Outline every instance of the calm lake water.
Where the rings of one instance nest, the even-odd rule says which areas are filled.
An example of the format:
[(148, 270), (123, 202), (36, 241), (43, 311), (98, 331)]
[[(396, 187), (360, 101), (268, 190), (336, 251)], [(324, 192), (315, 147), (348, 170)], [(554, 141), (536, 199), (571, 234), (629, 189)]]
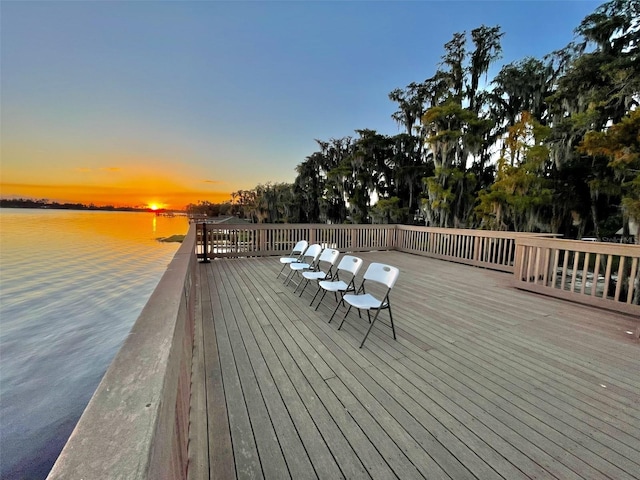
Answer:
[(156, 238), (185, 233), (189, 227), (185, 217), (158, 217), (149, 213), (12, 209), (0, 209), (0, 479), (40, 479), (45, 478), (106, 370), (178, 248), (179, 244), (158, 242)]

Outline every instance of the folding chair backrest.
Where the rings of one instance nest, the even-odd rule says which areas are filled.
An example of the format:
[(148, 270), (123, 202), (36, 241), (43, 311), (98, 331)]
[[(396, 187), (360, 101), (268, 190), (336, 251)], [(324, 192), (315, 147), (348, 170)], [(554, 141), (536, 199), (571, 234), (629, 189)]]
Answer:
[(332, 266), (334, 265), (340, 253), (339, 250), (327, 248), (325, 248), (322, 252), (319, 258), (318, 262), (324, 262)]
[(393, 287), (399, 275), (399, 269), (389, 265), (378, 263), (371, 263), (367, 269), (363, 277), (364, 280), (377, 282), (386, 286), (390, 289)]
[(311, 265), (315, 263), (320, 255), (322, 250), (321, 244), (311, 244), (304, 253), (303, 258), (303, 262)]
[(293, 248), (292, 253), (291, 251), (291, 256), (302, 255), (305, 251), (307, 249), (308, 243), (306, 240), (299, 240)]
[(345, 255), (339, 263), (337, 268), (338, 272), (343, 271), (349, 272), (353, 276), (355, 277), (363, 264), (363, 260), (361, 258), (349, 255)]

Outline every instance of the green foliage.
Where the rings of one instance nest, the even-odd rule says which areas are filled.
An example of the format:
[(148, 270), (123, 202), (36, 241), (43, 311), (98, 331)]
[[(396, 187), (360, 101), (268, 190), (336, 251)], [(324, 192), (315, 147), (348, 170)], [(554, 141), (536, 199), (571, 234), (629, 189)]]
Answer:
[(469, 32), (457, 32), (444, 46), (442, 60), (432, 76), (421, 82), (414, 82), (388, 93), (397, 110), (390, 115), (404, 132), (394, 136), (382, 135), (371, 129), (356, 130), (356, 136), (317, 141), (318, 149), (297, 166), (293, 184), (268, 184), (233, 193), (231, 203), (220, 207), (204, 203), (197, 208), (225, 211), (256, 222), (328, 222), (332, 223), (411, 222), (419, 218), (430, 225), (491, 228), (524, 231), (545, 230), (577, 237), (611, 231), (620, 217), (640, 218), (640, 166), (638, 141), (640, 89), (640, 0), (612, 0), (600, 6), (578, 25), (576, 41), (542, 59), (528, 58), (503, 66), (487, 88), (480, 86), (490, 67), (501, 55), (503, 34), (499, 27), (480, 26)]
[(549, 149), (542, 143), (549, 134), (550, 129), (541, 125), (525, 111), (521, 121), (509, 128), (509, 133), (505, 143), (507, 147), (505, 152), (510, 158), (503, 157), (499, 160), (496, 180), (488, 189), (479, 192), (478, 201), (475, 212), (484, 228), (502, 230), (528, 231), (549, 230), (548, 220), (545, 219), (547, 207), (551, 205), (554, 193), (550, 181), (544, 173), (550, 168)]
[(579, 147), (580, 151), (596, 157), (605, 157), (608, 161), (607, 166), (613, 171), (614, 175), (603, 180), (598, 179), (591, 181), (592, 190), (603, 191), (608, 195), (621, 194), (621, 206), (624, 214), (629, 218), (637, 222), (640, 221), (640, 110), (635, 110), (625, 117), (618, 123), (613, 125), (607, 130), (602, 132), (592, 131), (587, 133)]
[(232, 207), (231, 203), (227, 202), (223, 203), (214, 203), (206, 201), (200, 201), (196, 204), (191, 204), (187, 205), (186, 210), (187, 214), (204, 214), (210, 217), (215, 217), (223, 215), (232, 215)]
[(408, 215), (408, 208), (402, 208), (400, 198), (396, 197), (391, 197), (387, 199), (381, 199), (372, 207), (371, 212), (373, 223), (382, 224), (390, 224), (401, 223), (399, 222)]

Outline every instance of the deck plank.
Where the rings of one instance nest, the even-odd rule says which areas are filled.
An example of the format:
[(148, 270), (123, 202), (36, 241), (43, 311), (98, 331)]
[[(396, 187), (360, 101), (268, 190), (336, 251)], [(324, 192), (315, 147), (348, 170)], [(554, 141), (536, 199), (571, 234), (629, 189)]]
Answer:
[[(342, 405), (326, 384), (326, 379), (335, 377), (333, 371), (322, 359), (295, 326), (290, 324), (291, 319), (285, 314), (277, 300), (266, 295), (265, 300), (276, 315), (272, 319), (273, 325), (269, 330), (265, 329), (276, 351), (288, 368), (288, 372), (292, 379), (296, 379), (296, 386), (311, 404), (310, 413), (323, 422), (318, 425), (330, 430), (328, 434), (324, 436), (335, 457), (340, 459), (340, 465), (346, 478), (363, 478), (362, 474), (367, 471), (374, 478), (397, 478), (389, 468), (382, 456), (378, 453), (344, 409)], [(324, 418), (325, 411), (332, 416), (340, 431), (336, 431), (331, 423)], [(254, 286), (263, 293), (262, 287), (259, 283)], [(315, 394), (320, 399), (323, 405), (318, 404)], [(297, 327), (302, 324), (296, 319)]]
[(209, 480), (210, 476), (209, 465), (209, 449), (208, 436), (209, 432), (208, 423), (206, 397), (206, 382), (204, 344), (202, 302), (201, 270), (196, 270), (196, 296), (193, 355), (191, 381), (191, 393), (189, 419), (189, 443), (188, 480)]
[[(207, 275), (212, 294), (213, 320), (221, 373), (223, 391), (227, 412), (235, 463), (235, 470), (238, 478), (264, 478), (256, 440), (253, 433), (252, 425), (242, 388), (242, 381), (236, 366), (231, 341), (228, 337), (222, 304), (223, 298), (215, 287), (213, 269), (207, 269)], [(217, 473), (212, 470), (212, 475)], [(215, 429), (212, 434), (216, 434)]]
[[(398, 266), (402, 272), (391, 297), (398, 341), (391, 337), (387, 312), (382, 312), (363, 349), (358, 348), (369, 322), (351, 311), (341, 331), (336, 329), (344, 314), (342, 307), (330, 325), (327, 321), (337, 303), (328, 295), (317, 311), (308, 305), (316, 289), (309, 285), (301, 297), (275, 277), (280, 266), (274, 258), (223, 259), (199, 266), (207, 409), (202, 411), (203, 394), (196, 388), (191, 415), (206, 415), (201, 424), (208, 426), (210, 478), (370, 478), (514, 479), (519, 478), (604, 479), (640, 480), (640, 344), (626, 332), (636, 329), (637, 321), (631, 317), (512, 289), (507, 274), (396, 252), (358, 253), (367, 264), (373, 260)], [(220, 461), (234, 461), (220, 477)]]
[[(260, 382), (265, 398), (269, 400), (269, 411), (291, 471), (291, 475), (293, 479), (316, 478), (340, 478), (340, 470), (305, 406), (297, 394), (295, 387), (286, 374), (266, 336), (264, 329), (272, 328), (267, 324), (268, 316), (258, 301), (251, 295), (248, 287), (238, 278), (233, 277), (227, 272), (224, 278), (242, 294), (243, 302), (236, 305), (239, 310), (243, 312), (246, 323), (242, 333), (246, 345), (252, 349), (252, 362), (256, 363), (256, 375)], [(254, 319), (253, 323), (247, 319)]]
[[(213, 318), (214, 314), (214, 308), (212, 304), (212, 292), (206, 270), (201, 269), (199, 275), (202, 293), (201, 303), (202, 326), (204, 349), (205, 383), (207, 415), (202, 421), (208, 428), (208, 432), (210, 479), (236, 478), (236, 470), (223, 380)], [(218, 304), (215, 308), (216, 315), (221, 315)]]
[(267, 397), (261, 390), (256, 373), (251, 363), (250, 354), (247, 348), (247, 343), (239, 328), (238, 321), (241, 312), (234, 296), (235, 292), (221, 276), (219, 270), (214, 270), (214, 279), (218, 287), (224, 317), (223, 330), (229, 345), (224, 346), (231, 349), (236, 370), (242, 392), (240, 398), (245, 402), (263, 473), (266, 479), (280, 479), (291, 478), (291, 473), (286, 462), (282, 442), (288, 443), (289, 439), (288, 435), (277, 436), (274, 419), (269, 415)]

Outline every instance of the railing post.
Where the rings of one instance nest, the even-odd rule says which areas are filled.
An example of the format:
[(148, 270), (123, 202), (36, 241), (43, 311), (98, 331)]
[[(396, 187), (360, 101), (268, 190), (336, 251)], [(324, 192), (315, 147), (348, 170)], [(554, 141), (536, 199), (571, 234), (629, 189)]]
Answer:
[(203, 259), (200, 263), (210, 263), (209, 259), (208, 258), (208, 244), (207, 235), (206, 222), (202, 223), (202, 235), (203, 255)]
[(388, 238), (387, 240), (389, 249), (392, 250), (397, 250), (399, 241), (398, 240), (398, 235), (400, 235), (398, 227), (398, 225), (394, 225), (393, 228), (388, 229)]
[(523, 246), (519, 244), (518, 239), (514, 239), (515, 248), (514, 257), (514, 281), (519, 282), (522, 280), (521, 275), (521, 271), (522, 259), (524, 248)]
[(473, 247), (473, 260), (479, 262), (480, 260), (480, 246), (482, 238), (483, 237), (476, 236), (475, 238), (474, 236)]
[(310, 225), (308, 227), (308, 239), (309, 244), (317, 243), (316, 242), (316, 232), (314, 228)]

